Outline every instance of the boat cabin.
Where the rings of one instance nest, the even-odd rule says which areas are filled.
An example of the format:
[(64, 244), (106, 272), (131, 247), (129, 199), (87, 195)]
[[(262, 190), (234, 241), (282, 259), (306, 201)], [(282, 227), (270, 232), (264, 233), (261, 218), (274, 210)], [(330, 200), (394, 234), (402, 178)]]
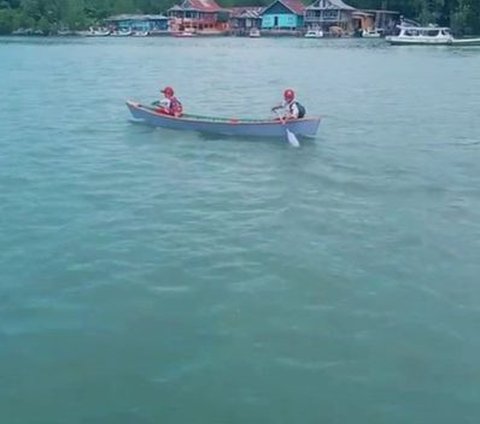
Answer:
[(428, 37), (432, 38), (439, 37), (450, 37), (451, 35), (450, 28), (444, 27), (400, 27), (400, 32), (399, 36), (412, 37)]

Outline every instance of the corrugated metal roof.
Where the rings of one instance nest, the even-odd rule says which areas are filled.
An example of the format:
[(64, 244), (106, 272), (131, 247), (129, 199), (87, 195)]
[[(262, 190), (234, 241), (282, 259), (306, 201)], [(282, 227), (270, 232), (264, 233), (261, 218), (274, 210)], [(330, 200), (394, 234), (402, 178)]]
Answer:
[(245, 18), (260, 18), (260, 14), (264, 11), (264, 7), (233, 7), (228, 9), (231, 15), (231, 17), (240, 18), (240, 17)]
[(307, 9), (334, 10), (347, 10), (352, 11), (357, 9), (347, 4), (341, 0), (317, 0), (309, 6), (308, 5)]

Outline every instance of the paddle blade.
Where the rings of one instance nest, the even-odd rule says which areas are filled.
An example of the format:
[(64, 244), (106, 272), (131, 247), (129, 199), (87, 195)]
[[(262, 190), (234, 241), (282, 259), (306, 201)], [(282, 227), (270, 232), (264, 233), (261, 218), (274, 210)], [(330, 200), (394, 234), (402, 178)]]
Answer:
[(300, 144), (295, 134), (288, 129), (286, 129), (287, 138), (289, 143), (292, 147), (299, 147), (300, 145)]

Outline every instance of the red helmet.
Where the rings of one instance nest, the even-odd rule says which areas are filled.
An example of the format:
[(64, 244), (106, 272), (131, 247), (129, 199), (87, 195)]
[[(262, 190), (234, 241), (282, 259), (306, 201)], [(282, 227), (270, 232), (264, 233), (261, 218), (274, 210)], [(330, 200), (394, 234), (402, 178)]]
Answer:
[(162, 90), (160, 91), (168, 97), (170, 97), (174, 95), (174, 91), (172, 87), (168, 86)]
[(294, 100), (295, 96), (295, 92), (291, 89), (286, 89), (284, 92), (284, 98), (286, 101), (290, 101)]

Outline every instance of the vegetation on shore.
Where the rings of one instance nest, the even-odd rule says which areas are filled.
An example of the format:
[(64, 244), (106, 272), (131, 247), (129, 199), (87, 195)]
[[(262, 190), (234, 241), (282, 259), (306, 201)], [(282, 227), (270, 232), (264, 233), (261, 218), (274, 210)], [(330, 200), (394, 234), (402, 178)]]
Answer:
[[(28, 28), (44, 34), (54, 33), (63, 28), (68, 28), (72, 30), (80, 30), (99, 23), (108, 16), (121, 13), (163, 13), (170, 7), (179, 1), (173, 0), (0, 0), (0, 34), (9, 34), (20, 28)], [(365, 9), (385, 9), (398, 11), (407, 17), (415, 19), (423, 23), (434, 23), (452, 27), (455, 32), (463, 34), (480, 34), (480, 0), (345, 0), (353, 6)], [(218, 0), (223, 7), (254, 5), (263, 6), (270, 4), (272, 0)]]

